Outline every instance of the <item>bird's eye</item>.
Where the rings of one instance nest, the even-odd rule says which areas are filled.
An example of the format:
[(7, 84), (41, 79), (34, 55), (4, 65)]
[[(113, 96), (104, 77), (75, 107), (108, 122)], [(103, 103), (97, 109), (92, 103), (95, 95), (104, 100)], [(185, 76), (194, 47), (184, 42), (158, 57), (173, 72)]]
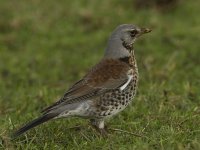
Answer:
[(135, 37), (138, 33), (138, 31), (136, 30), (131, 30), (130, 33), (131, 37)]

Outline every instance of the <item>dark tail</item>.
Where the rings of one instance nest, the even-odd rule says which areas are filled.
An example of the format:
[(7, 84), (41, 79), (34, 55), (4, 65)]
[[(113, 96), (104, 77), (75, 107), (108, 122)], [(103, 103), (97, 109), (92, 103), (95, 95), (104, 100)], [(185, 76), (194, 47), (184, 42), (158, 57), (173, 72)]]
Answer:
[(57, 114), (52, 114), (53, 113), (49, 114), (46, 114), (28, 123), (24, 126), (22, 127), (14, 133), (12, 137), (15, 138), (20, 135), (27, 131), (28, 130), (37, 126), (53, 118), (57, 116)]

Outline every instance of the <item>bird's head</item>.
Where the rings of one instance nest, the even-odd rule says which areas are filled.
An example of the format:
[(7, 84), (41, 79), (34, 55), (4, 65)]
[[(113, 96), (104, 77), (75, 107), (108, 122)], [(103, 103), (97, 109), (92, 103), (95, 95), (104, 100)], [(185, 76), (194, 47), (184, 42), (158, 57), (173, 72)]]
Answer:
[(129, 55), (130, 55), (130, 53), (133, 49), (133, 45), (136, 39), (140, 36), (146, 33), (152, 32), (151, 31), (151, 29), (145, 28), (141, 28), (131, 24), (124, 24), (119, 26), (113, 31), (113, 32), (110, 37), (108, 43), (106, 51), (105, 56), (118, 58), (123, 57)]

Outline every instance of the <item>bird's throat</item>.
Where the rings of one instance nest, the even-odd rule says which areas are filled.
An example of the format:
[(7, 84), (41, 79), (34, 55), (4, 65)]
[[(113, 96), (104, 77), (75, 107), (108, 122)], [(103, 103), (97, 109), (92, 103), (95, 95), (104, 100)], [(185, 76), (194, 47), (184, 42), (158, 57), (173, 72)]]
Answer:
[(123, 47), (129, 51), (129, 52), (133, 51), (133, 43), (131, 43), (129, 44), (124, 41), (122, 43)]

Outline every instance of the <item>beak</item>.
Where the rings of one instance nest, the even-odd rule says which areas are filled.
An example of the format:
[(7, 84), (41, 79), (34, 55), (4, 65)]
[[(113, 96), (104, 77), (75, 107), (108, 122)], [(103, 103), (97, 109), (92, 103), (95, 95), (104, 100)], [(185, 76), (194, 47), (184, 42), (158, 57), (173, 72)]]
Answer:
[(148, 28), (141, 28), (141, 30), (140, 34), (143, 34), (151, 32), (152, 30)]

